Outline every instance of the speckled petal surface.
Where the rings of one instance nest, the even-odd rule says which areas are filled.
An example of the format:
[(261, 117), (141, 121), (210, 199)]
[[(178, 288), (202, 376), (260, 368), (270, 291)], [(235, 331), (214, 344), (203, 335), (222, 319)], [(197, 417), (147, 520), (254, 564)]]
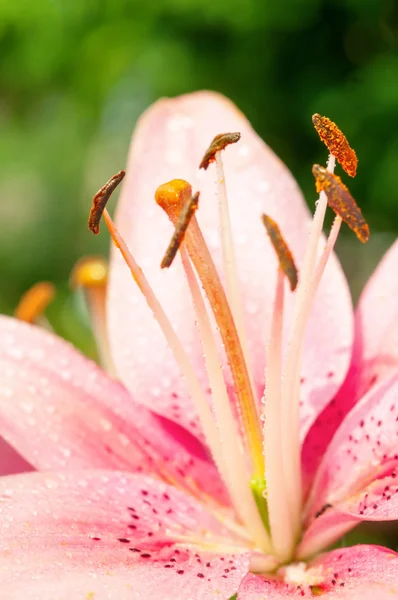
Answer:
[(328, 599), (349, 600), (386, 600), (398, 598), (398, 555), (393, 551), (377, 546), (357, 546), (331, 552), (312, 562), (307, 570), (303, 575), (303, 583), (287, 584), (253, 575), (247, 575), (241, 585), (238, 595), (238, 600), (281, 600), (293, 598), (298, 599), (319, 597)]
[(32, 465), (41, 470), (64, 468), (103, 468), (152, 473), (186, 487), (196, 494), (203, 491), (221, 502), (228, 502), (226, 493), (215, 468), (196, 439), (177, 426), (153, 414), (141, 404), (137, 404), (122, 385), (109, 377), (94, 363), (85, 358), (66, 342), (38, 328), (7, 317), (0, 317), (0, 336), (3, 342), (0, 348), (0, 432)]
[(335, 398), (330, 402), (319, 416), (308, 435), (303, 448), (303, 467), (305, 482), (309, 485), (323, 455), (336, 430), (346, 415), (359, 399), (374, 385), (398, 367), (398, 306), (396, 301), (398, 293), (398, 242), (395, 242), (384, 256), (362, 293), (355, 316), (355, 337), (351, 365), (345, 381)]
[(360, 519), (367, 520), (392, 520), (398, 517), (398, 370), (393, 375), (371, 389), (346, 417), (336, 433), (324, 457), (317, 474), (311, 494), (310, 514), (312, 516), (326, 504), (330, 504)]
[[(38, 473), (5, 477), (0, 480), (0, 574), (2, 599), (59, 600), (117, 600), (124, 599), (145, 600), (160, 597), (164, 600), (213, 600), (217, 598), (228, 600), (235, 592), (248, 569), (248, 553), (234, 546), (238, 540), (198, 502), (165, 484), (145, 476), (101, 471), (79, 471), (54, 474)], [(205, 540), (218, 540), (225, 543), (223, 552), (205, 550), (201, 544)]]
[[(283, 164), (254, 132), (244, 117), (230, 101), (214, 93), (201, 92), (171, 100), (160, 100), (142, 116), (134, 136), (116, 217), (117, 225), (152, 285), (194, 364), (205, 390), (208, 385), (188, 290), (179, 256), (170, 269), (160, 270), (160, 264), (173, 230), (167, 217), (154, 201), (154, 193), (158, 185), (174, 178), (185, 178), (201, 193), (198, 220), (221, 273), (221, 254), (214, 164), (206, 172), (197, 170), (199, 163), (212, 138), (220, 132), (241, 131), (241, 141), (227, 149), (223, 155), (248, 338), (249, 349), (259, 398), (263, 392), (265, 349), (274, 296), (277, 268), (276, 259), (261, 222), (261, 213), (265, 212), (277, 221), (300, 267), (303, 259), (310, 223), (309, 214), (301, 194), (292, 176)], [(194, 409), (181, 376), (161, 332), (117, 251), (112, 248), (108, 310), (111, 347), (116, 366), (123, 381), (139, 398), (160, 413), (176, 420), (198, 435), (199, 429)], [(308, 328), (302, 366), (302, 411), (303, 435), (319, 412), (336, 392), (346, 373), (352, 344), (352, 312), (348, 288), (337, 260), (334, 256), (329, 264), (315, 303)], [(287, 326), (291, 324), (293, 293), (287, 299)]]

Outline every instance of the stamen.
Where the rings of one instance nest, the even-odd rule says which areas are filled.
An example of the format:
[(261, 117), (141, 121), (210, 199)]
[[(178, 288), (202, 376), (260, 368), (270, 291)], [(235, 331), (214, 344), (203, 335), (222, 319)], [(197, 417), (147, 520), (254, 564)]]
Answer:
[(362, 243), (366, 243), (369, 238), (369, 228), (364, 218), (360, 209), (351, 195), (347, 187), (342, 183), (341, 179), (321, 166), (316, 164), (312, 170), (315, 178), (317, 192), (324, 191), (329, 205), (347, 224), (356, 234), (358, 238)]
[(348, 175), (355, 178), (358, 161), (355, 151), (350, 146), (346, 137), (333, 121), (326, 117), (316, 114), (313, 115), (312, 120), (315, 128), (318, 134), (329, 150), (330, 153), (336, 158)]
[(281, 427), (282, 383), (282, 350), (284, 299), (284, 276), (288, 277), (292, 289), (295, 289), (297, 282), (297, 271), (291, 252), (284, 239), (277, 224), (268, 215), (262, 215), (262, 219), (278, 257), (279, 263), (277, 282), (269, 341), (267, 350), (266, 371), (265, 376), (266, 386), (264, 394), (265, 414), (263, 433), (264, 437), (264, 448), (266, 467), (266, 479), (269, 520), (273, 545), (276, 553), (281, 560), (286, 561), (292, 556), (295, 540), (295, 533), (292, 522), (285, 483), (282, 438), (286, 433)]
[(113, 241), (120, 251), (132, 275), (161, 329), (175, 358), (185, 380), (190, 394), (193, 401), (207, 441), (209, 448), (219, 472), (223, 476), (225, 471), (217, 428), (211, 411), (198, 379), (187, 355), (182, 345), (160, 303), (141, 269), (135, 260), (122, 237), (116, 228), (106, 208), (103, 212), (103, 216)]
[[(282, 387), (282, 400), (281, 419), (283, 436), (282, 440), (283, 452), (284, 475), (287, 488), (287, 495), (291, 512), (293, 529), (299, 537), (301, 526), (300, 519), (302, 496), (301, 468), (300, 459), (301, 454), (300, 433), (300, 413), (299, 409), (301, 354), (308, 313), (314, 296), (309, 293), (322, 232), (322, 228), (327, 206), (327, 195), (322, 191), (317, 202), (309, 236), (308, 244), (301, 272), (301, 277), (296, 294), (293, 321), (293, 327), (287, 349)], [(335, 166), (335, 156), (329, 155), (327, 169), (332, 173)]]
[(108, 263), (103, 257), (86, 257), (77, 261), (73, 269), (70, 278), (70, 283), (73, 288), (83, 287), (84, 288), (103, 288), (106, 286), (108, 274)]
[(262, 219), (278, 258), (280, 267), (288, 279), (290, 284), (291, 290), (292, 292), (296, 289), (298, 281), (298, 272), (291, 252), (284, 239), (276, 222), (267, 215), (263, 213)]
[(123, 179), (126, 171), (122, 170), (110, 178), (106, 184), (97, 192), (93, 199), (88, 222), (89, 229), (95, 234), (99, 234), (99, 226), (102, 215), (108, 201), (113, 192)]
[(53, 301), (55, 294), (55, 288), (53, 284), (49, 282), (39, 282), (33, 286), (23, 294), (15, 311), (15, 317), (29, 323), (35, 323), (41, 319), (44, 312), (48, 305)]
[(198, 209), (199, 192), (196, 192), (186, 203), (184, 206), (179, 219), (176, 225), (174, 233), (161, 263), (161, 268), (166, 268), (170, 267), (183, 241), (187, 227), (194, 213)]
[(200, 167), (207, 169), (211, 161), (215, 161), (216, 168), (218, 199), (219, 219), (222, 248), (224, 272), (226, 285), (226, 293), (235, 322), (249, 374), (251, 383), (253, 396), (255, 396), (252, 374), (249, 367), (250, 363), (249, 359), (247, 337), (244, 322), (241, 294), (232, 231), (224, 169), (221, 151), (225, 149), (229, 144), (234, 143), (240, 140), (240, 132), (220, 134), (214, 138), (211, 144), (205, 154)]
[(182, 247), (181, 252), (182, 260), (191, 293), (208, 373), (217, 425), (219, 430), (222, 456), (226, 468), (225, 477), (232, 501), (238, 513), (257, 545), (268, 553), (271, 548), (270, 541), (258, 513), (250, 488), (247, 467), (238, 429), (231, 407), (210, 322), (205, 304), (186, 249)]
[(77, 262), (72, 271), (70, 278), (70, 284), (73, 289), (79, 289), (83, 291), (90, 315), (93, 332), (97, 343), (97, 347), (101, 364), (108, 373), (115, 375), (116, 373), (110, 350), (106, 316), (106, 292), (108, 269), (107, 261), (101, 257), (86, 257)]
[(207, 169), (211, 162), (213, 162), (216, 158), (216, 154), (221, 151), (225, 149), (227, 145), (238, 142), (240, 139), (241, 135), (238, 131), (233, 133), (225, 133), (216, 135), (211, 143), (209, 147), (206, 151), (202, 160), (199, 166), (199, 168)]
[[(215, 266), (202, 234), (195, 216), (193, 216), (189, 227), (186, 232), (184, 243), (208, 298), (222, 338), (234, 383), (241, 415), (242, 425), (246, 437), (246, 441), (252, 461), (255, 476), (261, 478), (264, 474), (264, 460), (262, 452), (262, 441), (261, 430), (255, 401), (252, 391), (250, 379), (236, 327), (227, 298)], [(181, 180), (174, 180), (159, 187), (156, 192), (156, 201), (165, 211), (174, 225), (178, 222), (179, 216), (187, 198), (192, 194), (191, 187), (188, 183)]]

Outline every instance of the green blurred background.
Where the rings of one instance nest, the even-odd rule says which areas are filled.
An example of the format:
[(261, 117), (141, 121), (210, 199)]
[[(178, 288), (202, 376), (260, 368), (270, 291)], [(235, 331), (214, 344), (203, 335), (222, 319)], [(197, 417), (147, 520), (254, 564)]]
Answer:
[(174, 95), (200, 88), (213, 88), (230, 96), (249, 117), (256, 129), (290, 167), (311, 203), (315, 199), (311, 169), (312, 163), (325, 160), (325, 151), (314, 132), (310, 117), (315, 111), (330, 116), (344, 131), (360, 157), (358, 176), (349, 186), (368, 219), (373, 235), (365, 248), (346, 230), (337, 248), (356, 295), (360, 284), (398, 232), (398, 33), (398, 4), (392, 0), (9, 0), (0, 0), (0, 311), (11, 313), (21, 293), (37, 280), (46, 279), (56, 282), (61, 293), (50, 314), (66, 337), (79, 336), (74, 307), (66, 292), (69, 273), (77, 257), (90, 253), (107, 253), (108, 236), (90, 236), (85, 223), (91, 195), (110, 175), (124, 165), (130, 136), (138, 115), (159, 96)]

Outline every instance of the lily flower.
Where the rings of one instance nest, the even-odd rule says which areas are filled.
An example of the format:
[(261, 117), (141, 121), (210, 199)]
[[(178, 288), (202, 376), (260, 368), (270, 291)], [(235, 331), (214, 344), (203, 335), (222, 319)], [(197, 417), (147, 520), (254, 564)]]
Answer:
[[(249, 600), (296, 598), (398, 598), (398, 555), (390, 549), (370, 544), (327, 550), (358, 524), (365, 521), (391, 521), (398, 518), (398, 330), (396, 314), (398, 243), (393, 245), (366, 286), (354, 317), (348, 286), (333, 249), (343, 219), (364, 242), (370, 233), (361, 213), (344, 184), (333, 173), (335, 156), (351, 176), (355, 174), (356, 158), (343, 135), (330, 121), (316, 114), (314, 124), (331, 151), (327, 168), (313, 168), (319, 195), (313, 219), (292, 176), (231, 102), (215, 93), (202, 92), (156, 103), (142, 117), (133, 138), (115, 224), (104, 205), (121, 173), (96, 195), (93, 215), (97, 231), (101, 212), (113, 239), (106, 295), (103, 278), (92, 276), (93, 263), (80, 265), (78, 275), (86, 290), (103, 361), (111, 376), (59, 338), (35, 325), (0, 316), (0, 434), (37, 472), (0, 477), (0, 575), (2, 599), (110, 599)], [(328, 202), (338, 214), (326, 241), (321, 231)]]

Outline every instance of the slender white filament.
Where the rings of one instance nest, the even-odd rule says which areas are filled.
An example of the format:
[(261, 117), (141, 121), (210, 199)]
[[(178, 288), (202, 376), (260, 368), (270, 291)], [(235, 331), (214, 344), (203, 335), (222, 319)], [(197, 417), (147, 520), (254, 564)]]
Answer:
[(256, 544), (266, 552), (270, 551), (271, 547), (269, 538), (262, 522), (250, 488), (250, 478), (236, 420), (233, 415), (222, 372), (217, 349), (206, 308), (196, 277), (186, 250), (181, 247), (181, 256), (191, 293), (204, 354), (210, 385), (212, 390), (213, 406), (220, 437), (222, 458), (225, 468), (224, 478), (230, 492), (231, 499), (239, 515)]
[(142, 270), (138, 265), (112, 220), (106, 208), (103, 216), (113, 239), (117, 245), (122, 255), (156, 320), (161, 328), (185, 379), (203, 429), (204, 434), (216, 465), (221, 475), (225, 473), (225, 467), (222, 459), (220, 442), (217, 427), (211, 410), (208, 404), (199, 381), (187, 355), (168, 318), (145, 276)]
[[(304, 335), (309, 311), (307, 307), (311, 305), (314, 297), (312, 283), (327, 205), (326, 193), (321, 192), (317, 204), (310, 232), (308, 245), (300, 275), (300, 280), (296, 295), (292, 332), (287, 351), (282, 388), (282, 408), (283, 456), (284, 471), (294, 530), (297, 536), (300, 531), (300, 515), (302, 500), (302, 489), (300, 455), (301, 457), (299, 403), (301, 358)], [(328, 161), (327, 168), (330, 172), (334, 172), (335, 158), (330, 154)]]
[(278, 273), (270, 335), (268, 344), (265, 379), (266, 383), (265, 398), (264, 445), (268, 509), (270, 529), (274, 550), (277, 555), (283, 562), (292, 557), (295, 541), (283, 472), (282, 447), (281, 412), (282, 344), (285, 276), (283, 272), (279, 267)]
[(215, 156), (217, 183), (219, 215), (220, 228), (226, 289), (226, 293), (234, 319), (248, 371), (252, 389), (253, 396), (256, 397), (250, 365), (248, 351), (248, 345), (245, 325), (244, 324), (242, 299), (240, 291), (240, 287), (233, 238), (228, 199), (225, 175), (221, 152), (217, 152)]

